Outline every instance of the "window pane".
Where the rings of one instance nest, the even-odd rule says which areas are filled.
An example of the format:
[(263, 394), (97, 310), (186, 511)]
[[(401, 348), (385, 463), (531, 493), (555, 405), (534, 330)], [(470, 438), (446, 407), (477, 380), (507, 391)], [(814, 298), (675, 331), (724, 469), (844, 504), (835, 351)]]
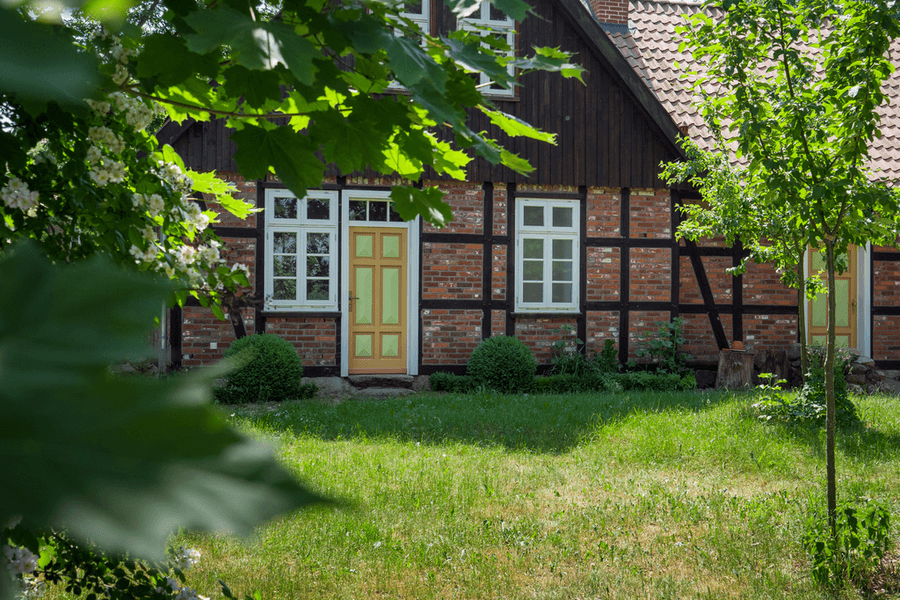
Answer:
[(523, 281), (543, 281), (543, 261), (525, 260), (527, 261), (523, 261)]
[(309, 233), (307, 236), (307, 253), (315, 255), (327, 255), (329, 252), (329, 248), (330, 234), (326, 233)]
[(394, 203), (390, 201), (389, 206), (389, 220), (392, 222), (402, 222), (403, 220), (399, 213), (395, 210)]
[(569, 261), (552, 261), (552, 278), (554, 282), (563, 281), (573, 281), (573, 263)]
[(351, 221), (366, 221), (366, 201), (353, 200), (349, 202), (349, 217)]
[(307, 277), (328, 277), (330, 261), (329, 257), (325, 256), (307, 256)]
[(566, 259), (571, 260), (573, 257), (573, 240), (569, 239), (554, 239), (552, 242), (552, 259)]
[(296, 256), (288, 255), (286, 256), (274, 256), (273, 265), (273, 272), (276, 277), (292, 277), (297, 275), (297, 269)]
[(489, 16), (490, 20), (495, 21), (507, 21), (508, 17), (500, 10), (496, 8), (493, 4), (489, 4)]
[(562, 283), (554, 283), (552, 286), (552, 303), (568, 303), (572, 302), (572, 291), (573, 287), (572, 284)]
[(523, 239), (523, 257), (527, 259), (532, 259), (534, 258), (543, 259), (543, 239)]
[(329, 280), (307, 280), (307, 287), (306, 300), (329, 300)]
[(274, 252), (281, 254), (295, 254), (297, 251), (297, 236), (295, 233), (285, 232), (274, 232)]
[(307, 220), (330, 220), (330, 200), (327, 198), (307, 198)]
[(373, 221), (382, 222), (387, 221), (387, 202), (381, 201), (369, 201), (369, 221)]
[(297, 199), (292, 197), (276, 197), (274, 200), (274, 218), (279, 219), (297, 219)]
[(544, 226), (544, 211), (542, 206), (525, 206), (523, 210), (523, 225), (528, 226)]
[(523, 301), (530, 303), (538, 303), (543, 302), (543, 284), (539, 283), (523, 283)]
[(297, 279), (276, 279), (274, 282), (274, 300), (296, 300)]
[(422, 1), (416, 2), (407, 2), (409, 1), (403, 3), (402, 8), (402, 12), (418, 15), (423, 15), (423, 5)]
[(553, 207), (552, 211), (553, 227), (562, 228), (571, 228), (573, 225), (573, 207)]

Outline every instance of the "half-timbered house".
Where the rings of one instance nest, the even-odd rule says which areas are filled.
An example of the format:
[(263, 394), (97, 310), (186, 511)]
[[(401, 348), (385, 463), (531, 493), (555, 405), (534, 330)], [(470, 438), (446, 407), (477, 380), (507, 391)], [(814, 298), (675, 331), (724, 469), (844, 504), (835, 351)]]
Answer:
[[(681, 316), (690, 352), (701, 362), (714, 362), (720, 349), (739, 339), (757, 350), (781, 350), (797, 341), (797, 297), (768, 265), (754, 265), (738, 278), (724, 272), (741, 259), (741, 247), (678, 242), (674, 235), (679, 220), (676, 205), (692, 192), (669, 188), (660, 178), (660, 163), (681, 158), (677, 137), (697, 127), (670, 63), (677, 52), (674, 25), (693, 6), (659, 2), (534, 0), (535, 17), (507, 27), (516, 47), (551, 46), (570, 52), (585, 69), (584, 84), (543, 72), (523, 76), (515, 93), (498, 92), (493, 100), (503, 110), (559, 137), (555, 146), (524, 139), (508, 140), (475, 112), (475, 130), (486, 129), (536, 167), (528, 178), (479, 159), (469, 165), (466, 182), (437, 179), (420, 183), (442, 187), (455, 218), (445, 229), (397, 219), (387, 198), (392, 179), (331, 173), (320, 187), (297, 199), (276, 180), (246, 181), (238, 177), (228, 130), (222, 122), (169, 124), (160, 133), (194, 170), (215, 170), (264, 210), (244, 221), (224, 219), (216, 228), (236, 260), (252, 265), (250, 279), (262, 301), (242, 312), (250, 331), (274, 333), (293, 341), (310, 376), (380, 373), (426, 374), (439, 370), (462, 370), (472, 350), (487, 336), (507, 333), (528, 342), (541, 364), (549, 364), (553, 342), (568, 334), (585, 340), (588, 352), (601, 349), (605, 340), (613, 339), (623, 359), (632, 356), (641, 333), (655, 331), (657, 323)], [(900, 368), (900, 256), (891, 248), (873, 248), (858, 252), (858, 273), (847, 299), (856, 327), (852, 344), (890, 368)], [(235, 337), (231, 323), (217, 320), (207, 309), (189, 304), (173, 311), (170, 327), (173, 361), (188, 367), (215, 362)], [(430, 0), (417, 16), (435, 32), (458, 26), (440, 0)]]

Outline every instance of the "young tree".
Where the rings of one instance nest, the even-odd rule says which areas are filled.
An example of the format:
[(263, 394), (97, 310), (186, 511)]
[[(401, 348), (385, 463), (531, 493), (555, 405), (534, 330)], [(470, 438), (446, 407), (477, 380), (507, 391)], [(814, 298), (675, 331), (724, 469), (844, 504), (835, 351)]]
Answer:
[[(745, 166), (742, 185), (749, 190), (756, 215), (798, 233), (795, 241), (823, 251), (826, 265), (828, 298), (828, 336), (825, 365), (827, 506), (832, 533), (836, 528), (835, 427), (834, 384), (835, 348), (835, 274), (838, 256), (847, 252), (848, 245), (895, 244), (898, 236), (898, 193), (867, 168), (868, 146), (879, 133), (879, 109), (887, 101), (881, 86), (894, 69), (887, 54), (892, 40), (900, 34), (893, 1), (878, 0), (725, 0), (720, 9), (711, 2), (685, 26), (683, 47), (690, 47), (695, 61), (706, 65), (694, 88), (701, 96), (699, 106), (708, 124), (727, 131), (735, 152), (723, 164), (736, 160)], [(715, 205), (722, 200), (714, 194), (705, 199)]]
[[(687, 137), (682, 142), (687, 160), (665, 164), (663, 178), (671, 184), (690, 182), (707, 202), (682, 204), (679, 208), (683, 218), (675, 235), (695, 241), (705, 238), (723, 236), (727, 246), (741, 242), (747, 254), (741, 264), (728, 270), (733, 275), (743, 274), (749, 261), (771, 264), (780, 274), (782, 283), (797, 290), (798, 322), (801, 350), (801, 376), (805, 378), (808, 368), (805, 301), (822, 290), (821, 279), (817, 277), (805, 277), (803, 263), (808, 243), (805, 230), (794, 228), (791, 219), (791, 205), (770, 206), (768, 211), (760, 211), (757, 195), (765, 192), (766, 182), (752, 181), (746, 170), (735, 164), (729, 152), (705, 150)], [(726, 146), (720, 135), (716, 136), (720, 149)]]

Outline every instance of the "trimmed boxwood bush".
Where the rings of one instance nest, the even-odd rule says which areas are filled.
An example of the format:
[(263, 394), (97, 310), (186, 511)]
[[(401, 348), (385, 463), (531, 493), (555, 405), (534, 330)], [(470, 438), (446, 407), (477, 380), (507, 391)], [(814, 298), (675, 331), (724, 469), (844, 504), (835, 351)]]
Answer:
[(300, 398), (309, 395), (309, 390), (301, 390), (302, 362), (293, 345), (284, 339), (272, 334), (256, 334), (237, 339), (224, 353), (225, 358), (236, 357), (247, 362), (228, 376), (228, 383), (225, 389), (215, 394), (220, 401), (231, 402), (241, 401), (245, 402), (278, 401), (291, 398)]
[(496, 336), (485, 339), (473, 352), (467, 366), (467, 373), (473, 377), (482, 385), (503, 393), (527, 391), (533, 384), (537, 368), (536, 361), (530, 348), (517, 338), (510, 336)]

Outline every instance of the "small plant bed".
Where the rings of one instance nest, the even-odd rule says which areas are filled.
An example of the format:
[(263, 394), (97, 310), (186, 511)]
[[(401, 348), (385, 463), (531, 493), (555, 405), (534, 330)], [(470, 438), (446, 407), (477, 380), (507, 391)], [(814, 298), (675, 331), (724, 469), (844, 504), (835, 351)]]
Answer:
[[(248, 542), (221, 536), (183, 534), (174, 543), (200, 549), (204, 560), (188, 574), (188, 585), (207, 596), (217, 596), (220, 578), (242, 594), (255, 588), (263, 598), (618, 598), (770, 598), (855, 600), (900, 597), (892, 551), (838, 588), (824, 587), (813, 578), (814, 556), (804, 543), (816, 529), (806, 524), (820, 511), (824, 496), (823, 437), (815, 429), (759, 420), (748, 408), (747, 394), (642, 392), (547, 394), (500, 394), (483, 388), (475, 393), (422, 394), (375, 403), (349, 401), (337, 405), (286, 401), (275, 411), (242, 418), (242, 406), (229, 407), (239, 425), (254, 435), (278, 439), (282, 461), (320, 492), (346, 500), (345, 508), (304, 511), (274, 521)], [(894, 516), (900, 514), (900, 397), (872, 396), (854, 398), (863, 427), (851, 428), (837, 437), (839, 500), (861, 511), (878, 505)], [(899, 532), (893, 520), (882, 539), (896, 546)]]

